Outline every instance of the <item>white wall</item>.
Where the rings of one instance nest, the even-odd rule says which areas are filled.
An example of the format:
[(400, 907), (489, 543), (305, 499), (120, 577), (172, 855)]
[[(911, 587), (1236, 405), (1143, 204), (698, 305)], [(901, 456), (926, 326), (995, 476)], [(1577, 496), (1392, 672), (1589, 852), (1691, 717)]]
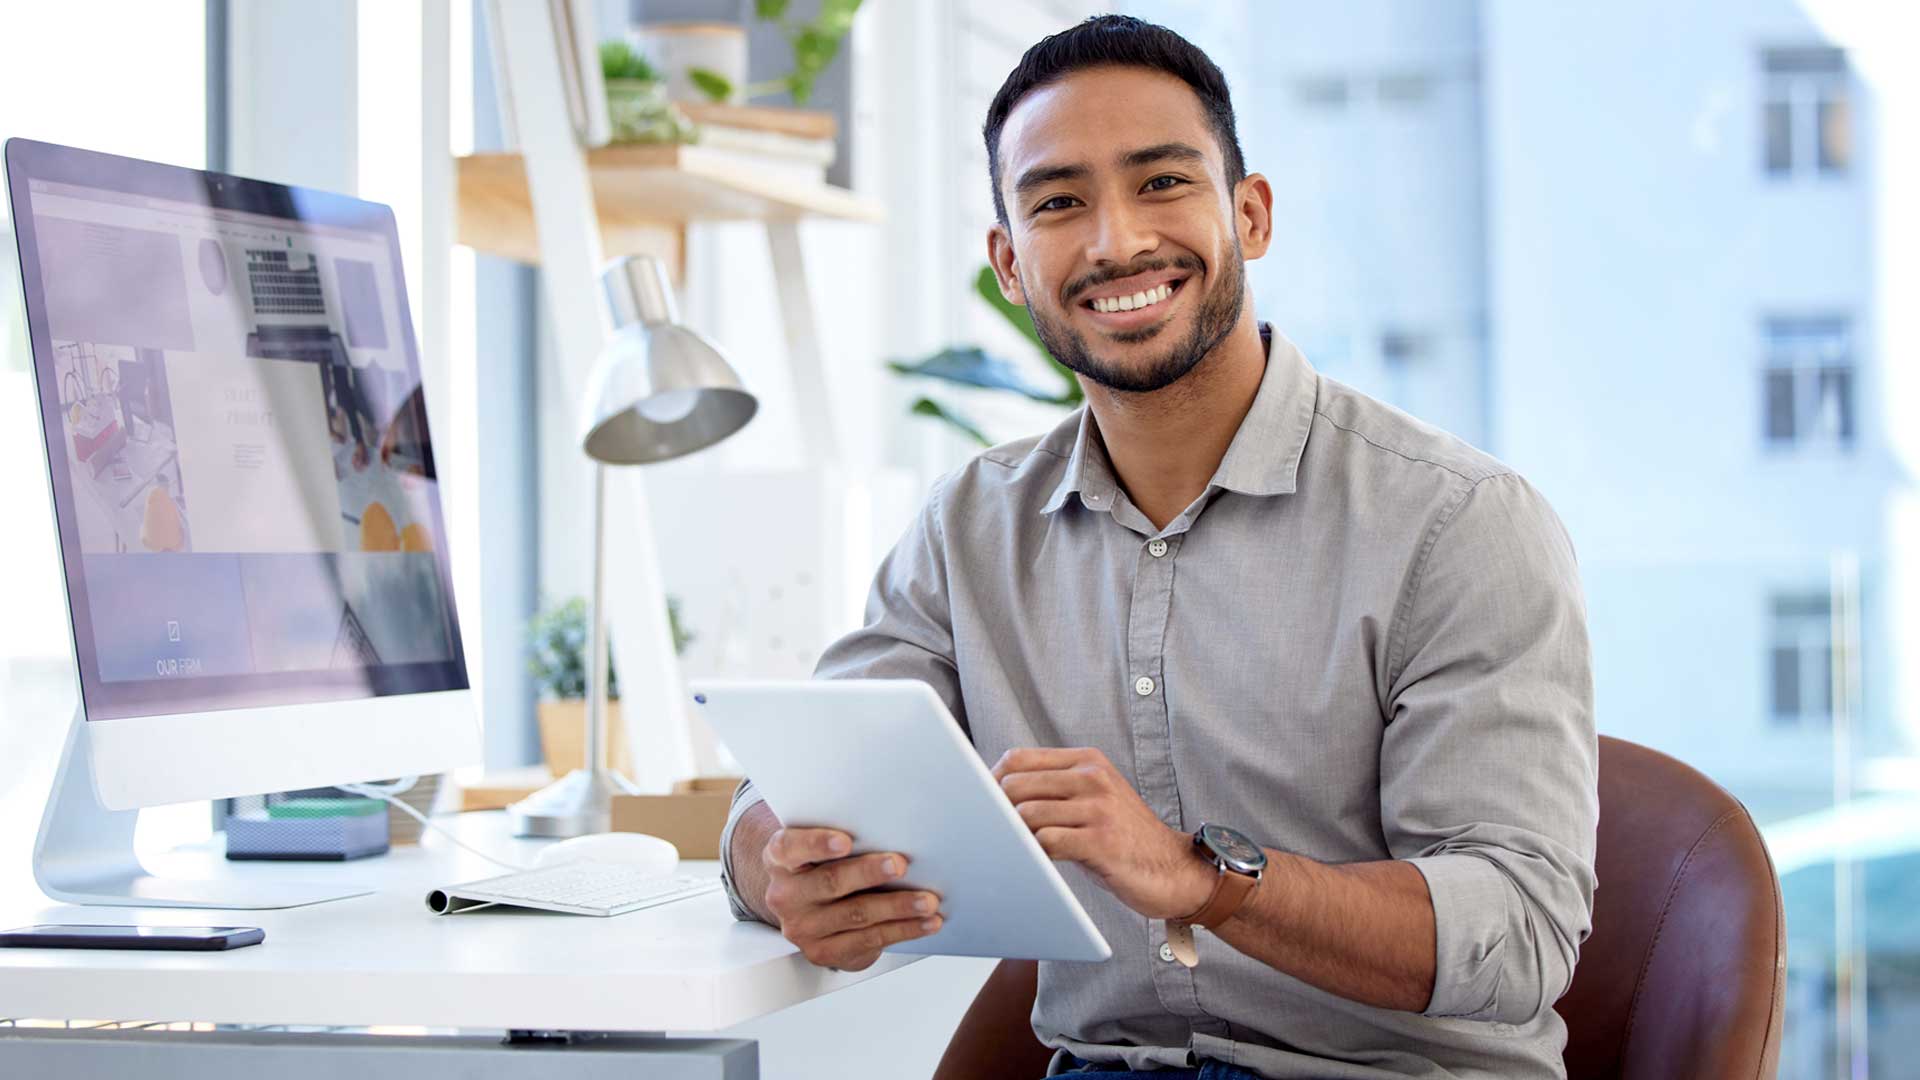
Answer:
[[(0, 139), (18, 136), (195, 167), (205, 164), (206, 133), (203, 5), (197, 0), (104, 0), (86, 5), (17, 5), (7, 11), (0, 41)], [(6, 209), (0, 207), (0, 260), (10, 265), (0, 276), (0, 303), (7, 311), (0, 319), (0, 505), (9, 509), (0, 540), (0, 609), (5, 612), (0, 632), (0, 820), (9, 823), (0, 850), (0, 875), (26, 876), (33, 829), (50, 783), (57, 751), (77, 701), (69, 628), (37, 409)], [(75, 78), (75, 56), (164, 57), (164, 62), (100, 65), (85, 78)], [(172, 819), (178, 827), (205, 829), (204, 808), (189, 808)]]

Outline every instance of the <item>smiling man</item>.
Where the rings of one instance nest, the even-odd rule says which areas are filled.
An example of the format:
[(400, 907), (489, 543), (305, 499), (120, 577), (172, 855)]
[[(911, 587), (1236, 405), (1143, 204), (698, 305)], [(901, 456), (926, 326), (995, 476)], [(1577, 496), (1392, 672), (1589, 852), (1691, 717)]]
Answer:
[[(1051, 432), (990, 450), (937, 484), (922, 514), (877, 573), (866, 626), (831, 646), (818, 667), (822, 678), (921, 678), (940, 693), (1115, 950), (1107, 964), (1040, 963), (1030, 1024), (1058, 1070), (1154, 1069), (1154, 1077), (1559, 1077), (1566, 1030), (1551, 1005), (1568, 988), (1593, 905), (1597, 761), (1584, 607), (1571, 542), (1543, 499), (1509, 468), (1454, 438), (1316, 373), (1290, 341), (1255, 319), (1243, 266), (1278, 242), (1268, 181), (1244, 169), (1225, 79), (1207, 57), (1173, 32), (1123, 16), (1100, 16), (1034, 45), (997, 94), (984, 127), (998, 212), (987, 246), (1003, 294), (1028, 308), (1045, 347), (1082, 380), (1088, 405)], [(776, 925), (816, 963), (865, 968), (887, 944), (939, 931), (938, 896), (877, 888), (902, 875), (909, 852), (846, 857), (849, 837), (831, 830), (788, 829), (743, 785), (724, 845), (736, 913)]]

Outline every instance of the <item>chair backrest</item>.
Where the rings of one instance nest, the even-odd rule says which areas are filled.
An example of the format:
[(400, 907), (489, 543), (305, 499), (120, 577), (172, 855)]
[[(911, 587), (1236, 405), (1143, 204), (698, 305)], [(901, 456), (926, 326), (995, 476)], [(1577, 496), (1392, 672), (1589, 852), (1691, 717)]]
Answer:
[(1570, 1031), (1564, 1057), (1570, 1080), (1637, 1080), (1654, 1077), (1745, 1078), (1775, 1076), (1782, 1028), (1785, 966), (1785, 919), (1777, 876), (1752, 818), (1737, 800), (1694, 768), (1635, 743), (1603, 736), (1599, 740), (1599, 827), (1595, 870), (1598, 881), (1592, 934), (1582, 946), (1572, 986), (1556, 1005)]
[[(1741, 803), (1702, 774), (1670, 757), (1629, 742), (1604, 736), (1599, 739), (1599, 824), (1596, 867), (1598, 882), (1593, 931), (1582, 946), (1573, 984), (1556, 1006), (1570, 1030), (1564, 1057), (1569, 1080), (1761, 1079), (1775, 1076), (1782, 1028), (1785, 963), (1785, 920), (1776, 874), (1756, 828)], [(1036, 1041), (1027, 1021), (1035, 994), (1036, 966), (1032, 961), (1003, 961), (984, 985), (949, 1046), (935, 1080), (1043, 1074), (1049, 1052)]]

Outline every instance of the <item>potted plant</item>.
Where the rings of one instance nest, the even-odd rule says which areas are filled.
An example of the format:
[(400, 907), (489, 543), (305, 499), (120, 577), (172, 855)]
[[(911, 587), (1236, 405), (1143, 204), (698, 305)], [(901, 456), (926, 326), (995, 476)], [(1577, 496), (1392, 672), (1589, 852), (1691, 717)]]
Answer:
[(669, 100), (666, 85), (650, 62), (624, 41), (607, 41), (600, 46), (600, 58), (613, 140), (618, 142), (661, 143), (685, 143), (695, 141), (697, 129), (679, 108)]
[[(557, 777), (583, 765), (588, 674), (586, 668), (587, 602), (578, 595), (538, 612), (528, 626), (528, 667), (539, 697), (536, 708), (543, 752), (548, 768)], [(618, 675), (608, 651), (608, 706), (609, 765), (628, 774), (631, 770), (626, 740), (626, 730), (620, 719)], [(668, 616), (676, 654), (682, 654), (695, 638), (681, 626), (677, 599), (668, 597)]]
[[(1012, 360), (988, 353), (976, 345), (953, 345), (919, 361), (889, 361), (888, 367), (902, 376), (936, 379), (959, 386), (1010, 392), (1033, 401), (1068, 409), (1077, 408), (1084, 401), (1084, 392), (1071, 370), (1058, 362), (1043, 346), (1025, 308), (1007, 301), (1000, 292), (992, 269), (983, 265), (973, 279), (973, 291), (1022, 335), (1034, 348), (1059, 380), (1058, 388), (1033, 384)], [(910, 412), (942, 421), (983, 446), (995, 445), (978, 425), (947, 404), (923, 395), (910, 405)]]
[[(791, 15), (789, 0), (754, 0), (754, 18), (777, 28), (793, 51), (792, 69), (784, 76), (755, 83), (745, 83), (745, 30), (724, 46), (712, 40), (727, 25), (711, 20), (697, 22), (648, 24), (634, 30), (643, 50), (661, 66), (668, 68), (669, 85), (677, 88), (686, 85), (715, 104), (731, 104), (784, 92), (795, 106), (807, 105), (817, 80), (833, 61), (862, 4), (862, 0), (821, 0), (818, 12), (808, 20)], [(705, 64), (693, 62), (706, 50), (726, 59)]]

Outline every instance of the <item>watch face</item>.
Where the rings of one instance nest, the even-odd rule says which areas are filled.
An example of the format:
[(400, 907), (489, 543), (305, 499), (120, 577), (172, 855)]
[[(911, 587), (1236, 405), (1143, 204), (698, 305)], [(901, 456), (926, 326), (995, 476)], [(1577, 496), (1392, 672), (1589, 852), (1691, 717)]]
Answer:
[(1241, 833), (1225, 826), (1207, 824), (1202, 826), (1199, 836), (1202, 843), (1208, 848), (1232, 871), (1249, 874), (1256, 873), (1264, 869), (1267, 859), (1264, 851)]

